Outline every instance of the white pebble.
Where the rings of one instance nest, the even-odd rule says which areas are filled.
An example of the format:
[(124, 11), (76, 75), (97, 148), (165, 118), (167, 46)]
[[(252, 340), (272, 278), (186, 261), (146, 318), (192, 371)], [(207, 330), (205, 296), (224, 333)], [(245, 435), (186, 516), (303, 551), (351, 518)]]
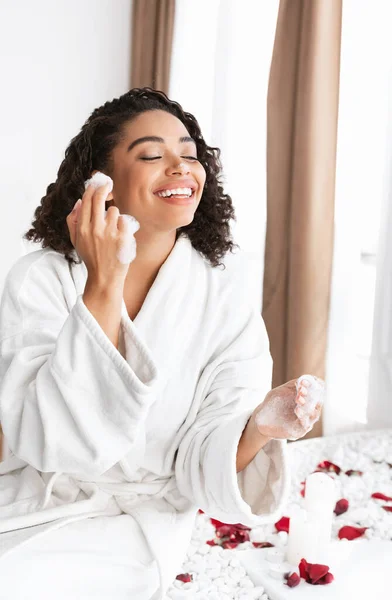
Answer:
[(231, 558), (229, 564), (233, 567), (240, 567), (241, 565), (240, 561), (238, 559), (234, 558)]
[(201, 546), (200, 547), (198, 550), (199, 554), (204, 555), (208, 554), (210, 551), (210, 547), (206, 544), (205, 544)]
[(250, 589), (255, 587), (253, 583), (248, 576), (239, 582), (240, 587), (247, 589)]
[(190, 582), (184, 583), (182, 589), (184, 590), (188, 590), (193, 589), (191, 590), (197, 591), (199, 587), (197, 582), (195, 581)]
[(246, 572), (244, 568), (242, 567), (236, 567), (232, 569), (229, 574), (232, 579), (237, 582), (238, 582), (246, 576)]
[(282, 544), (286, 544), (288, 539), (288, 533), (284, 531), (280, 531), (282, 532), (278, 532), (278, 536)]
[(190, 544), (187, 550), (187, 556), (190, 557), (191, 557), (197, 552), (198, 548), (196, 545)]
[(199, 577), (197, 581), (198, 583), (199, 589), (200, 591), (205, 589), (205, 588), (209, 587), (209, 581), (206, 577), (206, 580), (201, 580)]
[(213, 581), (218, 578), (221, 574), (221, 570), (219, 569), (207, 569), (206, 571), (206, 575)]

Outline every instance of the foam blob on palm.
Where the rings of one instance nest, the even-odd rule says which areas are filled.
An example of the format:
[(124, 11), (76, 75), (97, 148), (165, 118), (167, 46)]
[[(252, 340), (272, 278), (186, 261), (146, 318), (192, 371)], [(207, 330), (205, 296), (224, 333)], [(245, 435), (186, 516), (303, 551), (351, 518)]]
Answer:
[(274, 439), (284, 439), (295, 440), (304, 436), (313, 426), (320, 417), (325, 391), (323, 381), (311, 375), (304, 375), (299, 378), (288, 382), (270, 391), (262, 403), (257, 408), (255, 414), (255, 422), (261, 434)]

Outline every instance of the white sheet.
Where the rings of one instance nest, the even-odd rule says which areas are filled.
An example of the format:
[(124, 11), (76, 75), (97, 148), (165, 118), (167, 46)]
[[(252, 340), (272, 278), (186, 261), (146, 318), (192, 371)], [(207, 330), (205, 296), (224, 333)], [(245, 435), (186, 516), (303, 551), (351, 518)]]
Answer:
[(92, 598), (96, 600), (150, 600), (159, 588), (159, 574), (158, 567), (150, 551), (140, 528), (134, 519), (128, 514), (112, 517), (100, 517), (78, 521), (36, 537), (4, 558), (0, 563), (0, 598), (7, 600), (86, 600)]

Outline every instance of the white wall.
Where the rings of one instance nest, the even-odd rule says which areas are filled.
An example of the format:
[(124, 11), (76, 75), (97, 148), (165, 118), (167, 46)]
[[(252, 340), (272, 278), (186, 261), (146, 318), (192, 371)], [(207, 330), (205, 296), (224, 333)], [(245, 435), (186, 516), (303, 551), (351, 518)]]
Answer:
[(29, 228), (35, 207), (39, 204), (48, 184), (54, 181), (66, 147), (92, 111), (104, 102), (124, 93), (130, 88), (131, 0), (0, 0), (0, 62), (1, 84), (0, 108), (1, 120), (0, 169), (2, 185), (0, 231), (0, 291), (7, 271), (20, 255), (40, 246), (22, 242), (22, 235)]

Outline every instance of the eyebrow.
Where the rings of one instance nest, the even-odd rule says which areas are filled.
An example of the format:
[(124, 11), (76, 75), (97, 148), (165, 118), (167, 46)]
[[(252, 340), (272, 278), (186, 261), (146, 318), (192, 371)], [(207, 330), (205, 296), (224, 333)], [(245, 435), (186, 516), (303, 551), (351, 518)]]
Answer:
[[(132, 150), (136, 145), (141, 144), (147, 142), (152, 142), (163, 143), (166, 141), (162, 138), (157, 136), (146, 136), (137, 139), (131, 143), (127, 150), (128, 152)], [(187, 136), (184, 136), (179, 138), (179, 142), (182, 143), (192, 142), (196, 144), (195, 140), (191, 137)]]

